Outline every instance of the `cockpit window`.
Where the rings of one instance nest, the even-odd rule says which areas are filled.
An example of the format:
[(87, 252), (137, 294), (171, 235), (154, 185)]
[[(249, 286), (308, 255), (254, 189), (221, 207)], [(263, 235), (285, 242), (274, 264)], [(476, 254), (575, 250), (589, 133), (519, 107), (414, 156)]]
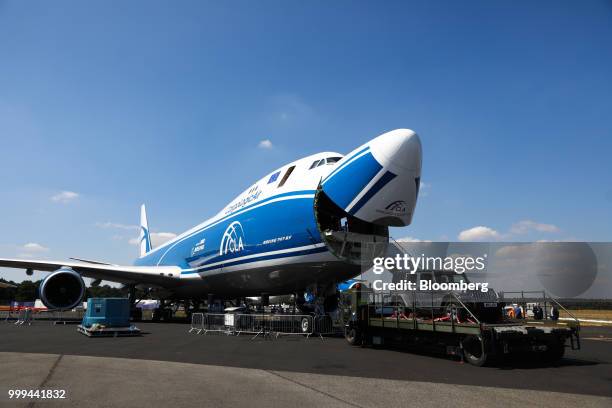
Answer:
[(278, 187), (282, 187), (285, 183), (295, 168), (295, 166), (290, 166), (280, 182), (278, 186)]
[(308, 169), (312, 169), (326, 164), (334, 164), (343, 158), (341, 157), (329, 157), (327, 158), (320, 159), (314, 161)]

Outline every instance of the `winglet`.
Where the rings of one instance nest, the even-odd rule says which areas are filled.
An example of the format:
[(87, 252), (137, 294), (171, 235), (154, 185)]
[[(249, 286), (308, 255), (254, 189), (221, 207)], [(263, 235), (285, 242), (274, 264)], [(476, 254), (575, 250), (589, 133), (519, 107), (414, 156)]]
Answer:
[(141, 205), (140, 228), (139, 244), (140, 246), (140, 257), (145, 256), (149, 252), (150, 252), (152, 248), (149, 230), (148, 225), (145, 205), (143, 204)]

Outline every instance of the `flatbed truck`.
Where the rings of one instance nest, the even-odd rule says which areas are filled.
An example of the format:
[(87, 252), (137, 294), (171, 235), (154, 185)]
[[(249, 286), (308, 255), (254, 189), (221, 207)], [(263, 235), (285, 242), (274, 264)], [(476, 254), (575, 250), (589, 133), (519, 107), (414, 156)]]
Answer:
[[(438, 314), (435, 307), (424, 313), (424, 305), (413, 304), (408, 306), (397, 301), (385, 302), (385, 299), (398, 299), (381, 293), (377, 293), (363, 285), (357, 285), (344, 294), (341, 301), (343, 317), (345, 324), (345, 338), (352, 345), (405, 345), (420, 345), (440, 347), (448, 354), (459, 356), (472, 365), (482, 366), (508, 355), (535, 353), (552, 363), (562, 358), (567, 347), (576, 350), (580, 349), (580, 325), (577, 319), (566, 322), (553, 321), (545, 315), (541, 320), (529, 319), (511, 319), (502, 314), (503, 318), (489, 323), (481, 321), (475, 312), (462, 301), (460, 297), (453, 293), (446, 294), (451, 301), (446, 305), (445, 315)], [(565, 308), (549, 296), (544, 300), (554, 307)]]

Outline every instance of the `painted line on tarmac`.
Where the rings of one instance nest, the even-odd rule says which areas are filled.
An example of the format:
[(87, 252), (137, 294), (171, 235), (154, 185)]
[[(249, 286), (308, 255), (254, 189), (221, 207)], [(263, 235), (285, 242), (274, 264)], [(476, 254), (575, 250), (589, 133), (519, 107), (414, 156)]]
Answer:
[(582, 340), (590, 340), (597, 341), (612, 342), (612, 338), (600, 337), (583, 337)]
[[(612, 324), (612, 321), (608, 320), (604, 320), (586, 319), (579, 318), (577, 319), (579, 322), (594, 323), (599, 323), (608, 324)], [(559, 318), (559, 320), (567, 321), (571, 321), (576, 319), (570, 318)]]

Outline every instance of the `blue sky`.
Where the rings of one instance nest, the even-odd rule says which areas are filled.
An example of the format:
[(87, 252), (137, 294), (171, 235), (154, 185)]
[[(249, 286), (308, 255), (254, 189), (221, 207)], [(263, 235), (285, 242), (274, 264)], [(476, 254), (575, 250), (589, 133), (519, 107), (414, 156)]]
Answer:
[[(137, 234), (138, 205), (147, 202), (151, 230), (170, 237), (209, 217), (256, 179), (288, 161), (326, 149), (345, 153), (385, 131), (403, 126), (420, 133), (424, 149), (423, 180), (425, 185), (412, 226), (392, 231), (394, 236), (431, 240), (612, 240), (612, 160), (612, 4), (606, 1), (470, 2), (353, 1), (111, 2), (36, 2), (0, 1), (0, 256), (61, 259), (73, 256), (130, 264), (138, 249), (128, 241)], [(21, 281), (24, 272), (1, 270), (0, 275)], [(270, 140), (271, 146), (260, 147), (261, 140)]]

